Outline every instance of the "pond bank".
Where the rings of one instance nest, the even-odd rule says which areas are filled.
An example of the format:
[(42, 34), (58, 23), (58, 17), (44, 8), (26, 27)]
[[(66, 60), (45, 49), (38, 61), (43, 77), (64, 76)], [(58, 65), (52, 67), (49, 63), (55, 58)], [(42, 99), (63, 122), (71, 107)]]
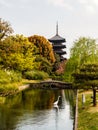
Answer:
[(29, 88), (31, 86), (29, 84), (25, 84), (27, 85), (19, 86), (19, 89), (17, 90), (22, 91)]
[[(79, 108), (78, 109), (78, 130), (98, 130), (98, 105), (95, 107), (93, 107), (92, 98), (91, 99), (92, 93), (92, 91), (87, 91), (85, 92), (79, 93), (79, 95), (78, 102), (79, 100), (78, 104)], [(82, 102), (82, 94), (85, 94), (85, 100), (86, 98), (84, 105)], [(97, 98), (98, 100), (98, 95)]]
[(73, 130), (77, 130), (78, 124), (78, 89), (76, 92), (76, 100), (75, 111), (74, 122), (73, 126)]
[(6, 87), (6, 89), (4, 91), (0, 92), (0, 96), (4, 97), (7, 96), (12, 95), (24, 90), (30, 88), (28, 87), (35, 89), (72, 89), (72, 83), (68, 83), (60, 81), (58, 81), (49, 79), (47, 80), (40, 81), (38, 80), (32, 80), (28, 81), (30, 80), (25, 80), (19, 83), (11, 84), (10, 83), (10, 87)]
[(17, 89), (8, 90), (3, 92), (0, 92), (0, 97), (4, 97), (16, 94), (20, 92), (29, 88), (30, 86), (30, 84), (27, 84), (17, 87)]
[[(8, 96), (13, 95), (19, 92), (29, 88), (30, 86), (30, 84), (36, 84), (42, 82), (39, 80), (28, 80), (24, 79), (20, 82), (18, 82), (9, 84), (5, 84), (1, 86), (0, 87), (0, 97), (4, 97)], [(47, 80), (50, 81), (50, 80), (51, 79)]]

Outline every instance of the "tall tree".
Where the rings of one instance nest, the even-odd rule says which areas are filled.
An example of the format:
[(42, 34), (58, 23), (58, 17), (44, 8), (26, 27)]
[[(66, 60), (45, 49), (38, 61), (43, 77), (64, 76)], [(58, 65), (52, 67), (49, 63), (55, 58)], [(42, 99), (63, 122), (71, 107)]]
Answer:
[(27, 40), (29, 39), (21, 35), (16, 35), (14, 36), (10, 36), (8, 37), (0, 43), (0, 64), (4, 66), (5, 68), (9, 67), (8, 68), (21, 71), (24, 72), (22, 71), (30, 70), (34, 68), (35, 52), (35, 48), (36, 48), (32, 43)]
[(11, 34), (13, 31), (12, 27), (11, 27), (10, 23), (0, 18), (0, 41)]
[(97, 49), (96, 40), (94, 39), (82, 37), (80, 38), (74, 42), (74, 44), (72, 48), (71, 49), (70, 54), (70, 58), (67, 62), (66, 65), (65, 74), (64, 76), (65, 80), (70, 81), (71, 81), (73, 80), (73, 76), (72, 78), (71, 74), (74, 73), (77, 69), (78, 68), (83, 64), (89, 61), (90, 62), (92, 63), (93, 62), (97, 60), (98, 58), (98, 53)]
[(98, 88), (98, 63), (87, 63), (83, 65), (82, 65), (78, 71), (73, 74), (74, 80), (74, 85), (77, 89), (82, 88), (83, 89), (87, 88), (88, 89), (92, 89), (93, 91), (93, 104), (95, 107), (97, 102), (96, 101), (96, 91)]
[(54, 63), (55, 61), (55, 59), (52, 46), (50, 42), (45, 38), (42, 36), (41, 36), (36, 35), (32, 36), (28, 38), (30, 42), (32, 42), (38, 49), (39, 55), (47, 59), (49, 62)]

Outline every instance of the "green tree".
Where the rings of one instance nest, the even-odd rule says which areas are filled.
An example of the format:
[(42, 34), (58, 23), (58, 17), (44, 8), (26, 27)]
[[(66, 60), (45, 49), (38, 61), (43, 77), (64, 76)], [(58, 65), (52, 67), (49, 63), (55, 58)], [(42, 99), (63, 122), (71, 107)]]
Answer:
[(98, 63), (87, 63), (83, 65), (82, 65), (78, 71), (74, 73), (73, 72), (74, 82), (74, 88), (75, 86), (78, 90), (80, 88), (81, 90), (81, 88), (85, 89), (85, 88), (94, 90), (93, 91), (93, 105), (96, 106), (96, 91), (98, 88)]
[(0, 41), (11, 34), (13, 32), (13, 28), (12, 30), (10, 23), (0, 18)]
[(32, 43), (27, 40), (29, 39), (21, 35), (16, 35), (14, 36), (10, 36), (8, 37), (0, 43), (0, 64), (4, 66), (4, 68), (8, 68), (21, 71), (24, 72), (22, 71), (30, 70), (34, 68), (35, 52), (36, 48)]
[(94, 39), (82, 37), (80, 38), (79, 39), (75, 41), (73, 47), (71, 48), (70, 55), (70, 59), (67, 61), (66, 66), (64, 77), (66, 81), (71, 81), (73, 80), (72, 73), (76, 73), (75, 72), (77, 69), (78, 68), (85, 63), (87, 63), (89, 61), (91, 63), (97, 60), (95, 59), (98, 59), (98, 53), (97, 49), (96, 40)]
[(47, 72), (49, 74), (53, 73), (52, 72), (52, 65), (47, 59), (43, 57), (37, 56), (35, 60), (35, 63), (37, 66), (36, 70), (37, 69), (41, 71)]
[(53, 72), (55, 72), (59, 69), (60, 63), (60, 56), (59, 55), (55, 53), (54, 56), (55, 54), (55, 59), (56, 59), (54, 64), (53, 67)]

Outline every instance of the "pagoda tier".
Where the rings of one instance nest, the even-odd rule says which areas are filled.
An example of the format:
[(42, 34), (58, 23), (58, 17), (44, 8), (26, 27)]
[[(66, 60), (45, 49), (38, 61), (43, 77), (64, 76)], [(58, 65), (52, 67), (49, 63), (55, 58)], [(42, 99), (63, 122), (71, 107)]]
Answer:
[(65, 57), (61, 56), (61, 61), (67, 60)]
[(54, 52), (60, 55), (62, 55), (66, 54), (66, 51), (61, 50), (57, 50)]
[(66, 40), (60, 36), (59, 37), (58, 32), (55, 36), (48, 40), (51, 42), (56, 43), (61, 43), (66, 42)]
[(62, 43), (66, 42), (65, 38), (62, 37), (58, 35), (58, 25), (57, 23), (56, 30), (56, 35), (49, 39), (49, 40), (52, 44), (54, 52), (60, 56), (60, 59), (61, 61), (67, 59), (62, 56), (67, 53), (66, 52), (66, 51), (62, 49), (65, 49), (66, 47), (66, 45), (62, 44)]
[(53, 44), (53, 49), (59, 49), (57, 48), (61, 49), (66, 48), (66, 45), (57, 45)]

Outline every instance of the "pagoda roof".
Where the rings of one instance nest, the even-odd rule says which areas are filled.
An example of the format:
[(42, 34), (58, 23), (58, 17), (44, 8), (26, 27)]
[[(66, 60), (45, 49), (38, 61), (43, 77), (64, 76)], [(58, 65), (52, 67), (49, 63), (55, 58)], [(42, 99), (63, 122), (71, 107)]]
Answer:
[(66, 60), (68, 59), (64, 57), (60, 57), (61, 62), (62, 61)]
[(55, 45), (54, 43), (53, 48), (66, 48), (66, 45), (62, 45), (64, 44), (60, 45), (61, 44)]
[(51, 42), (56, 42), (61, 41), (62, 42), (66, 42), (65, 38), (62, 37), (57, 34), (48, 40)]
[(50, 42), (66, 42), (65, 38), (61, 37), (58, 33), (58, 23), (57, 21), (56, 30), (56, 35), (49, 39)]
[(56, 53), (61, 55), (66, 54), (66, 51), (60, 50), (55, 50), (55, 54)]

